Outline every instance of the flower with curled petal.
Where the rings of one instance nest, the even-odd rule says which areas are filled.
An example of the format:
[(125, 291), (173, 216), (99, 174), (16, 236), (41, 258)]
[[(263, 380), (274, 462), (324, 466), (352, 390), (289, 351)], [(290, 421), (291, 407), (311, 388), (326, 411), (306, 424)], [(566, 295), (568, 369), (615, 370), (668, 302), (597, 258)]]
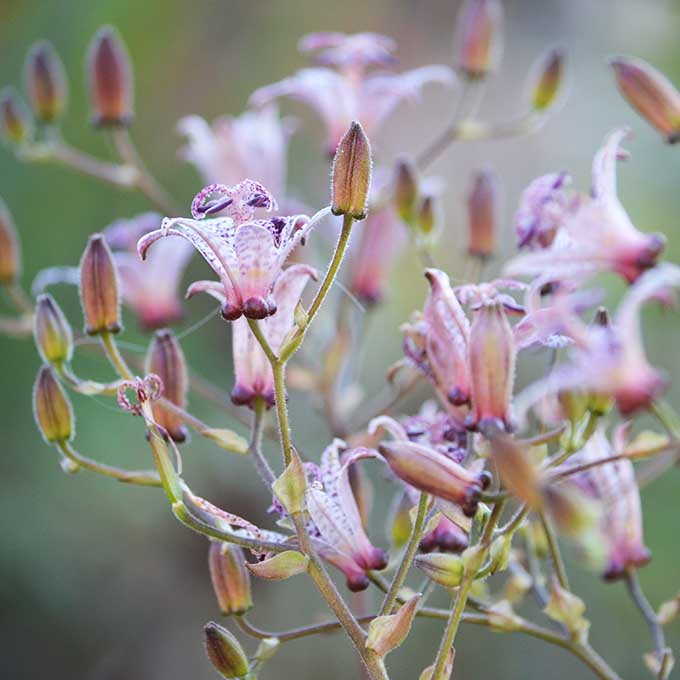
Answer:
[(250, 104), (260, 107), (280, 97), (291, 97), (302, 101), (317, 111), (327, 127), (328, 151), (333, 154), (340, 139), (353, 120), (359, 121), (370, 138), (401, 101), (407, 99), (416, 100), (425, 84), (432, 82), (453, 83), (454, 75), (449, 67), (432, 65), (397, 74), (386, 72), (367, 72), (370, 66), (379, 65), (383, 66), (391, 62), (395, 44), (387, 37), (370, 33), (347, 35), (339, 33), (317, 33), (306, 36), (300, 43), (301, 52), (322, 50), (315, 60), (325, 66), (302, 69), (289, 78), (256, 90), (251, 97)]
[[(244, 317), (232, 322), (232, 347), (236, 382), (231, 394), (232, 401), (238, 405), (246, 405), (252, 408), (257, 397), (262, 398), (269, 407), (275, 404), (273, 375), (270, 363)], [(285, 337), (294, 324), (294, 311), (305, 287), (310, 278), (316, 280), (317, 272), (309, 266), (298, 264), (285, 269), (277, 278), (273, 286), (272, 297), (277, 309), (276, 313), (260, 322), (260, 327), (272, 350), (277, 354)], [(207, 292), (224, 305), (225, 301), (224, 291), (220, 283), (211, 281), (202, 281), (192, 284), (187, 294), (190, 298), (197, 292)]]
[[(138, 376), (133, 380), (126, 380), (119, 383), (117, 391), (117, 401), (121, 409), (129, 412), (137, 416), (143, 415), (142, 410), (143, 404), (149, 401), (154, 401), (160, 399), (163, 393), (163, 383), (159, 376), (150, 372), (143, 378)], [(131, 401), (127, 394), (131, 391), (135, 393), (136, 401)]]
[(190, 245), (181, 239), (175, 237), (169, 238), (158, 245), (144, 262), (140, 261), (136, 251), (137, 241), (148, 233), (159, 227), (162, 219), (160, 215), (151, 212), (138, 215), (132, 218), (116, 221), (104, 230), (104, 237), (112, 250), (121, 281), (123, 302), (134, 310), (144, 328), (152, 330), (165, 326), (182, 318), (183, 312), (178, 290), (182, 275), (193, 251)]
[(650, 561), (651, 555), (644, 543), (639, 489), (632, 462), (626, 458), (597, 465), (597, 462), (612, 457), (616, 452), (601, 426), (589, 439), (584, 448), (571, 457), (561, 468), (568, 469), (574, 466), (591, 465), (588, 469), (569, 477), (587, 496), (602, 504), (600, 524), (600, 537), (606, 549), (607, 561), (603, 575), (604, 579), (611, 580), (622, 578), (630, 568), (643, 566)]
[[(166, 218), (159, 229), (144, 236), (138, 243), (138, 253), (144, 259), (151, 245), (167, 236), (179, 236), (189, 241), (200, 253), (218, 275), (224, 296), (222, 315), (226, 320), (233, 321), (243, 315), (252, 319), (262, 319), (276, 312), (276, 304), (271, 294), (273, 285), (290, 253), (298, 246), (313, 227), (316, 221), (328, 213), (327, 209), (319, 212), (312, 220), (303, 215), (254, 220), (254, 211), (259, 208), (270, 210), (276, 206), (274, 199), (263, 186), (248, 179), (233, 187), (210, 185), (197, 195), (192, 204), (192, 218)], [(200, 282), (192, 285), (192, 293), (214, 288), (213, 282)], [(224, 215), (209, 219), (200, 218), (218, 212)]]
[[(591, 197), (577, 197), (569, 200), (562, 196), (558, 178), (550, 188), (547, 178), (542, 178), (547, 186), (537, 184), (529, 198), (523, 201), (526, 216), (518, 219), (525, 231), (522, 241), (545, 248), (514, 258), (505, 269), (511, 275), (550, 276), (551, 281), (569, 279), (580, 281), (602, 271), (616, 272), (631, 284), (645, 271), (654, 266), (665, 245), (663, 235), (642, 233), (633, 224), (617, 196), (616, 183), (616, 161), (627, 156), (619, 146), (629, 134), (628, 128), (620, 128), (611, 132), (596, 155), (593, 164)], [(557, 227), (553, 238), (551, 233), (557, 222)]]

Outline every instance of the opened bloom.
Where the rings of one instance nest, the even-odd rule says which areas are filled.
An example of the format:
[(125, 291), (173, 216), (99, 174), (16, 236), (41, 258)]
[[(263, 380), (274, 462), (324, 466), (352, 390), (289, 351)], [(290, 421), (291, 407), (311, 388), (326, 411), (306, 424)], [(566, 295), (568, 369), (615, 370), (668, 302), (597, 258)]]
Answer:
[[(300, 244), (314, 225), (314, 221), (303, 215), (255, 220), (254, 213), (259, 208), (269, 211), (277, 207), (273, 197), (265, 187), (254, 181), (247, 179), (234, 186), (209, 185), (196, 196), (192, 205), (192, 218), (165, 218), (160, 228), (144, 236), (138, 243), (138, 253), (144, 260), (151, 245), (168, 236), (179, 236), (187, 240), (196, 248), (219, 277), (224, 299), (222, 314), (226, 320), (232, 321), (242, 316), (260, 320), (276, 312), (276, 303), (272, 295), (272, 287), (290, 253)], [(214, 281), (193, 283), (191, 293), (214, 289)], [(203, 217), (220, 212), (224, 216), (208, 219)]]
[(606, 548), (607, 563), (603, 575), (608, 580), (621, 579), (629, 568), (643, 566), (649, 562), (651, 555), (644, 543), (639, 489), (635, 476), (633, 464), (626, 458), (596, 465), (591, 465), (616, 455), (615, 451), (601, 427), (590, 438), (584, 448), (570, 458), (564, 466), (566, 469), (575, 465), (590, 465), (586, 470), (570, 477), (584, 493), (602, 505), (600, 525), (601, 538)]
[(158, 228), (161, 223), (161, 216), (155, 213), (144, 213), (129, 219), (116, 221), (104, 230), (104, 236), (112, 250), (121, 281), (123, 302), (134, 310), (143, 326), (148, 329), (156, 329), (181, 319), (183, 313), (179, 291), (182, 275), (193, 251), (189, 244), (178, 238), (172, 237), (159, 244), (143, 263), (136, 253), (136, 242), (146, 234)]
[(582, 280), (600, 271), (615, 272), (632, 284), (644, 271), (654, 266), (665, 245), (662, 235), (641, 233), (633, 224), (617, 196), (616, 183), (616, 161), (626, 156), (619, 146), (629, 133), (627, 127), (612, 131), (596, 155), (593, 164), (591, 197), (568, 196), (563, 189), (566, 179), (563, 175), (546, 176), (532, 185), (523, 198), (517, 221), (520, 244), (542, 249), (516, 258), (506, 267), (507, 274), (545, 276), (549, 281), (567, 279)]
[(432, 65), (398, 74), (382, 71), (369, 73), (368, 69), (373, 66), (385, 67), (393, 63), (394, 42), (387, 37), (371, 33), (348, 35), (340, 33), (315, 33), (307, 36), (300, 41), (300, 52), (317, 52), (314, 59), (321, 66), (300, 70), (291, 77), (256, 90), (251, 97), (251, 104), (260, 107), (280, 97), (290, 97), (300, 100), (316, 110), (326, 125), (329, 152), (334, 153), (340, 139), (353, 120), (361, 123), (370, 138), (401, 101), (418, 99), (423, 86), (430, 82), (453, 83), (454, 75), (448, 67)]

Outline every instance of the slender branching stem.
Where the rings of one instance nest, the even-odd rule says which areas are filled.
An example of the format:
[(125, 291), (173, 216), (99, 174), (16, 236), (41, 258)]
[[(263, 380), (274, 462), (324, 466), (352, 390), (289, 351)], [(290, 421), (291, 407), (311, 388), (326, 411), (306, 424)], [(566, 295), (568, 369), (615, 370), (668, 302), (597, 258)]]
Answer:
[(265, 403), (261, 396), (255, 399), (253, 407), (253, 415), (251, 429), (251, 433), (248, 450), (254, 465), (259, 475), (269, 490), (271, 490), (272, 485), (275, 480), (275, 475), (267, 460), (264, 456), (262, 450), (262, 441), (264, 421)]
[(100, 335), (101, 342), (107, 357), (118, 374), (125, 380), (129, 381), (134, 380), (134, 375), (127, 364), (118, 347), (112, 334), (105, 332)]
[(54, 161), (79, 173), (105, 182), (124, 189), (134, 189), (137, 181), (137, 173), (134, 167), (103, 161), (71, 146), (62, 140), (58, 140), (49, 145), (45, 151), (45, 159)]
[(401, 560), (390, 585), (389, 590), (384, 600), (380, 611), (380, 615), (385, 615), (390, 614), (397, 600), (397, 597), (415, 557), (422, 537), (427, 512), (429, 497), (426, 493), (421, 493), (418, 505), (417, 512), (410, 537)]
[(539, 517), (546, 536), (548, 547), (557, 579), (561, 587), (566, 590), (570, 589), (566, 570), (559, 546), (556, 534), (551, 522), (545, 511), (540, 511)]

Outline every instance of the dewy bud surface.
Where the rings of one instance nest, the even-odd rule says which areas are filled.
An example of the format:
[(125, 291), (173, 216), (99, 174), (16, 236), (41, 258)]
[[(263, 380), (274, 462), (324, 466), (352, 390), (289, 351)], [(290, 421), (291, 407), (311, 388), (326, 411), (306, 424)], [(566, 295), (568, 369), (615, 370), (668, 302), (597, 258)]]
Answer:
[(117, 271), (112, 254), (102, 234), (94, 234), (90, 238), (81, 259), (80, 268), (80, 290), (82, 306), (85, 318), (85, 332), (90, 335), (105, 333), (116, 333), (121, 330), (120, 313), (120, 297)]
[(63, 442), (69, 441), (73, 434), (73, 414), (70, 402), (64, 390), (53, 374), (52, 369), (48, 366), (44, 366), (40, 369), (35, 383), (33, 397), (34, 414), (36, 422), (44, 438), (48, 443)]
[(334, 215), (348, 215), (357, 220), (365, 219), (367, 212), (372, 170), (372, 159), (370, 143), (360, 124), (354, 121), (339, 143), (333, 163), (332, 176), (332, 188), (331, 208)]
[(43, 294), (37, 297), (34, 320), (34, 338), (41, 357), (46, 363), (58, 365), (70, 361), (73, 350), (73, 338), (71, 326), (53, 297), (48, 294)]

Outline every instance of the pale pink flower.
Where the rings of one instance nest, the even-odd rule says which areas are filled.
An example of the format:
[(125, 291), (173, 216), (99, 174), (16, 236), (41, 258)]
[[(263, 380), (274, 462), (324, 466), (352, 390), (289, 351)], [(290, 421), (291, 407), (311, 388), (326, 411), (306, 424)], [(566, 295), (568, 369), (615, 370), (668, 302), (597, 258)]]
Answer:
[[(644, 543), (640, 497), (633, 465), (630, 460), (623, 459), (593, 466), (584, 471), (570, 477), (585, 494), (602, 505), (600, 525), (601, 538), (606, 549), (607, 561), (603, 576), (608, 580), (622, 578), (630, 567), (642, 567), (650, 561), (651, 555)], [(603, 429), (599, 427), (588, 441), (584, 448), (571, 457), (563, 467), (567, 469), (577, 465), (591, 464), (612, 457), (617, 453), (610, 443)]]
[[(197, 195), (192, 205), (192, 218), (166, 218), (159, 229), (148, 234), (138, 242), (139, 255), (144, 259), (151, 245), (168, 236), (181, 236), (194, 246), (218, 275), (224, 296), (222, 314), (225, 319), (232, 321), (243, 315), (249, 318), (262, 319), (276, 312), (276, 304), (271, 294), (273, 285), (290, 253), (298, 246), (313, 227), (316, 221), (329, 212), (323, 210), (312, 220), (303, 215), (255, 220), (254, 215), (256, 209), (272, 210), (277, 206), (270, 193), (260, 184), (251, 180), (245, 180), (236, 186), (210, 185)], [(197, 282), (191, 287), (194, 294), (203, 288), (214, 288), (213, 282)], [(210, 219), (201, 218), (218, 212), (224, 216)]]
[(375, 134), (384, 120), (390, 115), (402, 100), (417, 100), (424, 85), (431, 82), (453, 83), (454, 76), (450, 68), (436, 65), (428, 66), (397, 74), (386, 72), (367, 72), (368, 66), (388, 64), (394, 45), (390, 39), (374, 34), (347, 35), (336, 33), (322, 33), (308, 35), (300, 44), (303, 51), (322, 49), (317, 61), (331, 67), (306, 68), (283, 80), (256, 90), (251, 97), (251, 104), (260, 107), (280, 97), (290, 97), (300, 100), (316, 110), (326, 125), (329, 152), (334, 153), (338, 143), (353, 120), (361, 123), (369, 137)]
[(288, 142), (293, 127), (288, 120), (281, 120), (276, 106), (271, 105), (258, 110), (247, 110), (238, 117), (224, 116), (214, 121), (212, 125), (200, 116), (188, 116), (178, 121), (178, 129), (187, 139), (187, 145), (180, 150), (180, 156), (196, 167), (206, 184), (220, 183), (227, 185), (235, 185), (245, 177), (249, 177), (268, 188), (274, 196), (285, 196)]
[[(238, 405), (246, 405), (252, 408), (256, 398), (261, 397), (269, 407), (275, 404), (273, 375), (271, 365), (262, 348), (252, 332), (246, 319), (242, 317), (232, 322), (232, 346), (235, 376), (235, 384), (231, 394), (232, 401)], [(272, 297), (277, 308), (276, 313), (260, 321), (260, 327), (272, 350), (277, 354), (286, 335), (294, 325), (294, 311), (308, 281), (317, 277), (316, 271), (309, 266), (298, 264), (285, 269), (277, 278), (273, 286)], [(223, 304), (225, 303), (224, 290), (219, 282), (202, 281), (192, 284), (187, 293), (188, 298), (199, 292), (206, 292)]]
[(112, 250), (122, 285), (122, 294), (124, 303), (133, 309), (144, 327), (150, 329), (159, 328), (181, 319), (183, 315), (179, 287), (184, 270), (193, 252), (190, 245), (178, 238), (169, 238), (157, 247), (145, 262), (141, 261), (136, 252), (137, 241), (146, 234), (158, 228), (161, 223), (161, 216), (155, 213), (144, 213), (133, 218), (116, 221), (104, 230), (105, 238)]
[[(547, 247), (516, 258), (507, 265), (506, 272), (512, 275), (549, 276), (552, 281), (567, 279), (582, 280), (598, 272), (607, 271), (618, 273), (630, 283), (634, 282), (644, 271), (654, 266), (666, 243), (661, 235), (641, 233), (633, 224), (617, 196), (616, 185), (616, 161), (626, 157), (619, 145), (630, 132), (625, 128), (620, 128), (610, 134), (594, 158), (591, 197), (567, 199), (561, 193), (560, 179), (555, 179), (552, 190), (546, 177), (545, 185), (535, 186), (531, 196), (523, 200), (523, 209), (518, 221), (521, 239), (528, 244)], [(557, 222), (559, 226), (552, 237), (552, 232)]]

